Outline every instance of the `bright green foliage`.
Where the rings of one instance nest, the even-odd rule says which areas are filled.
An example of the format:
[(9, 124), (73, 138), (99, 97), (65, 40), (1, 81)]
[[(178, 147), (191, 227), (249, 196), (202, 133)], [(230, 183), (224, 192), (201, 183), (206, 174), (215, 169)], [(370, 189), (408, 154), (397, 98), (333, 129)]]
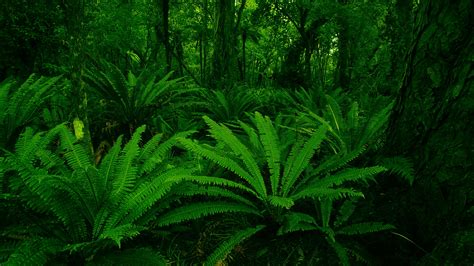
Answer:
[(330, 136), (330, 141), (332, 149), (336, 152), (341, 152), (346, 153), (357, 150), (361, 151), (374, 146), (380, 145), (380, 138), (388, 122), (390, 112), (393, 106), (393, 103), (388, 104), (386, 107), (369, 117), (365, 116), (356, 101), (352, 102), (348, 111), (344, 115), (340, 104), (332, 97), (326, 94), (326, 99), (327, 103), (322, 116), (319, 115), (312, 110), (306, 107), (300, 113), (304, 128), (311, 131), (321, 124), (327, 125)]
[(136, 126), (146, 123), (153, 115), (157, 108), (163, 108), (169, 105), (175, 97), (183, 93), (175, 86), (182, 79), (170, 79), (172, 74), (171, 72), (159, 80), (154, 68), (144, 69), (137, 77), (132, 72), (128, 72), (128, 76), (124, 75), (120, 69), (110, 63), (105, 62), (102, 66), (103, 70), (98, 70), (92, 69), (86, 71), (85, 80), (91, 87), (91, 92), (98, 96), (98, 106), (103, 106), (103, 114), (109, 120), (118, 122), (121, 126)]
[[(51, 216), (52, 222), (44, 228), (39, 228), (38, 235), (44, 235), (50, 238), (45, 240), (27, 239), (10, 258), (9, 262), (26, 259), (37, 259), (36, 263), (47, 260), (46, 255), (64, 251), (77, 252), (86, 257), (92, 255), (98, 250), (106, 247), (113, 243), (119, 247), (121, 243), (140, 234), (154, 214), (160, 211), (154, 207), (155, 203), (171, 196), (170, 192), (175, 185), (185, 179), (192, 180), (192, 170), (178, 167), (166, 167), (164, 160), (167, 152), (173, 145), (172, 139), (160, 145), (161, 136), (157, 135), (142, 147), (140, 145), (141, 134), (146, 130), (144, 126), (138, 128), (128, 143), (122, 149), (122, 142), (120, 137), (100, 164), (96, 166), (92, 163), (88, 154), (65, 125), (59, 125), (48, 132), (34, 134), (30, 128), (23, 134), (17, 143), (15, 153), (9, 154), (7, 160), (9, 167), (18, 173), (10, 179), (11, 194), (17, 194), (24, 203), (33, 211)], [(59, 247), (53, 249), (51, 245), (43, 241), (54, 241)], [(199, 217), (192, 212), (185, 215), (192, 217)], [(187, 219), (177, 215), (179, 221)], [(38, 253), (34, 256), (28, 255), (33, 251)], [(187, 136), (184, 132), (181, 136)], [(22, 258), (22, 254), (28, 257)]]
[[(347, 167), (345, 157), (331, 157), (327, 160), (322, 162), (319, 167), (311, 171), (309, 170), (315, 153), (326, 139), (327, 126), (324, 124), (312, 133), (308, 139), (302, 139), (293, 143), (289, 151), (283, 149), (276, 130), (270, 118), (256, 112), (254, 118), (256, 130), (244, 123), (240, 123), (247, 136), (241, 138), (224, 125), (218, 123), (207, 117), (203, 117), (210, 128), (209, 132), (217, 142), (217, 146), (200, 145), (189, 139), (181, 139), (180, 142), (189, 150), (211, 161), (233, 173), (246, 188), (240, 193), (253, 195), (252, 206), (263, 215), (270, 215), (282, 224), (281, 233), (287, 233), (300, 230), (321, 230), (325, 232), (329, 230), (329, 217), (331, 213), (331, 207), (326, 207), (327, 213), (324, 217), (323, 228), (316, 224), (314, 219), (306, 214), (288, 211), (300, 202), (308, 198), (329, 206), (336, 200), (348, 197), (362, 197), (362, 193), (351, 187), (343, 187), (349, 181), (355, 182), (367, 180), (386, 169), (379, 166), (363, 168), (349, 168), (338, 171), (340, 168)], [(240, 186), (234, 185), (233, 181), (221, 181), (214, 184), (242, 190)], [(179, 215), (184, 212), (192, 211), (191, 207), (182, 207), (171, 212)], [(251, 147), (244, 145), (242, 139), (246, 139), (245, 143), (251, 143)], [(236, 211), (252, 213), (241, 208)], [(264, 160), (259, 159), (263, 151)], [(259, 145), (263, 150), (255, 150)], [(234, 178), (226, 177), (227, 179), (234, 180)], [(363, 232), (363, 228), (356, 232)], [(208, 208), (203, 205), (201, 208)]]
[(212, 119), (224, 122), (228, 122), (243, 119), (246, 112), (251, 113), (259, 109), (260, 105), (255, 95), (245, 90), (247, 88), (232, 88), (234, 89), (222, 90), (203, 91), (201, 96), (203, 103), (204, 114), (209, 115)]
[(13, 80), (7, 79), (0, 83), (0, 126), (2, 130), (0, 132), (0, 147), (7, 148), (11, 148), (22, 129), (26, 126), (31, 123), (34, 118), (37, 118), (37, 114), (45, 102), (54, 92), (55, 85), (57, 84), (61, 77), (48, 78), (46, 77), (38, 77), (35, 75), (31, 75), (25, 82), (19, 85)]
[[(269, 117), (265, 117), (256, 112), (254, 117), (259, 139), (248, 126), (242, 123), (244, 129), (249, 135), (250, 143), (260, 143), (264, 150), (265, 160), (263, 166), (258, 158), (260, 154), (244, 144), (231, 130), (224, 125), (217, 123), (207, 117), (203, 117), (210, 128), (211, 136), (217, 140), (218, 144), (216, 148), (200, 145), (188, 139), (182, 139), (181, 143), (188, 149), (212, 161), (237, 175), (245, 186), (265, 205), (269, 204), (279, 208), (289, 208), (298, 200), (304, 198), (317, 198), (321, 197), (338, 198), (346, 196), (362, 196), (362, 194), (352, 189), (346, 189), (339, 186), (348, 181), (354, 181), (366, 179), (386, 170), (382, 167), (374, 167), (362, 169), (349, 169), (329, 175), (328, 174), (344, 165), (336, 165), (337, 159), (333, 162), (337, 167), (327, 166), (328, 161), (326, 161), (312, 173), (308, 173), (304, 178), (303, 173), (308, 167), (316, 151), (325, 139), (327, 128), (324, 124), (311, 135), (309, 139), (294, 143), (289, 152), (282, 151), (282, 147), (275, 129)], [(268, 174), (263, 170), (268, 166)], [(287, 154), (286, 159), (282, 154)]]

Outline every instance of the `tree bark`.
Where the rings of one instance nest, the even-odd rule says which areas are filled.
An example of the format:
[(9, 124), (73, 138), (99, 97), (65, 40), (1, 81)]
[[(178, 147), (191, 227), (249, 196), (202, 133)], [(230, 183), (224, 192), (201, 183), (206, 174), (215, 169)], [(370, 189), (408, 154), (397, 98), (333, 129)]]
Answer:
[(215, 12), (216, 24), (214, 42), (213, 65), (211, 87), (224, 87), (232, 84), (234, 77), (233, 71), (237, 70), (236, 65), (234, 51), (234, 42), (235, 38), (233, 30), (234, 30), (234, 0), (221, 0), (215, 2)]

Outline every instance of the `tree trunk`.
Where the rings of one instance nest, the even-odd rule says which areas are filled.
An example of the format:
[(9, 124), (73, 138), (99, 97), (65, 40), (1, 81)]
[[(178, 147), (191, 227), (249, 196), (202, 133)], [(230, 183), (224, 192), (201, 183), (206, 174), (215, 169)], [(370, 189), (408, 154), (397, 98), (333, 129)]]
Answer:
[(166, 70), (167, 72), (171, 71), (172, 65), (172, 48), (170, 44), (169, 21), (169, 0), (158, 0), (158, 4), (160, 12), (160, 22), (157, 28), (157, 36), (159, 41), (160, 39), (165, 49)]
[(235, 38), (233, 30), (234, 30), (234, 0), (219, 0), (221, 1), (216, 1), (215, 12), (216, 25), (214, 43), (213, 64), (212, 75), (213, 79), (211, 82), (211, 87), (224, 87), (231, 84), (234, 79), (234, 75), (233, 71), (237, 70), (236, 65), (234, 51), (234, 42)]

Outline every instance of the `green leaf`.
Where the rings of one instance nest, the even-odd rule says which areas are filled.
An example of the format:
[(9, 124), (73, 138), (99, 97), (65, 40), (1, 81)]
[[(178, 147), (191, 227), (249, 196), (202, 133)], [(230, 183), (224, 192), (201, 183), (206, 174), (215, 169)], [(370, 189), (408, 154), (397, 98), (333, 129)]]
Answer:
[(165, 226), (191, 220), (194, 220), (203, 217), (216, 214), (232, 212), (249, 213), (260, 216), (259, 212), (252, 208), (246, 205), (221, 201), (216, 201), (214, 202), (202, 202), (189, 204), (185, 206), (176, 208), (162, 215), (158, 219), (157, 224), (160, 226)]
[(291, 198), (287, 198), (276, 196), (270, 195), (272, 196), (268, 196), (268, 199), (269, 201), (273, 206), (287, 208), (285, 209), (289, 209), (295, 204), (294, 202)]
[(229, 239), (223, 242), (206, 260), (205, 265), (213, 266), (221, 262), (225, 261), (226, 257), (232, 252), (232, 249), (246, 239), (257, 233), (257, 232), (261, 230), (266, 226), (260, 225), (253, 228), (248, 228), (237, 232)]
[(264, 118), (260, 113), (256, 112), (255, 114), (256, 124), (260, 134), (261, 143), (263, 144), (270, 173), (270, 182), (272, 190), (273, 195), (277, 195), (280, 184), (280, 146), (277, 134), (275, 130), (269, 117), (267, 116)]
[(382, 222), (365, 222), (363, 223), (359, 223), (346, 226), (339, 229), (336, 233), (336, 234), (347, 235), (355, 235), (364, 234), (382, 231), (387, 230), (396, 229), (393, 225), (381, 223)]

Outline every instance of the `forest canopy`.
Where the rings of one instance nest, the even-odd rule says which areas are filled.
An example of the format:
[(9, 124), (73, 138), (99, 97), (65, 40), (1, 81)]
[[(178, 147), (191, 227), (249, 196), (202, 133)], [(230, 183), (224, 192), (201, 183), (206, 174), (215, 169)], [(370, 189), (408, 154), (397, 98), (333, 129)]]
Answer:
[(203, 265), (471, 265), (474, 261), (474, 137), (473, 2), (469, 0), (150, 0), (5, 0), (0, 2), (0, 253), (0, 263), (7, 265)]

